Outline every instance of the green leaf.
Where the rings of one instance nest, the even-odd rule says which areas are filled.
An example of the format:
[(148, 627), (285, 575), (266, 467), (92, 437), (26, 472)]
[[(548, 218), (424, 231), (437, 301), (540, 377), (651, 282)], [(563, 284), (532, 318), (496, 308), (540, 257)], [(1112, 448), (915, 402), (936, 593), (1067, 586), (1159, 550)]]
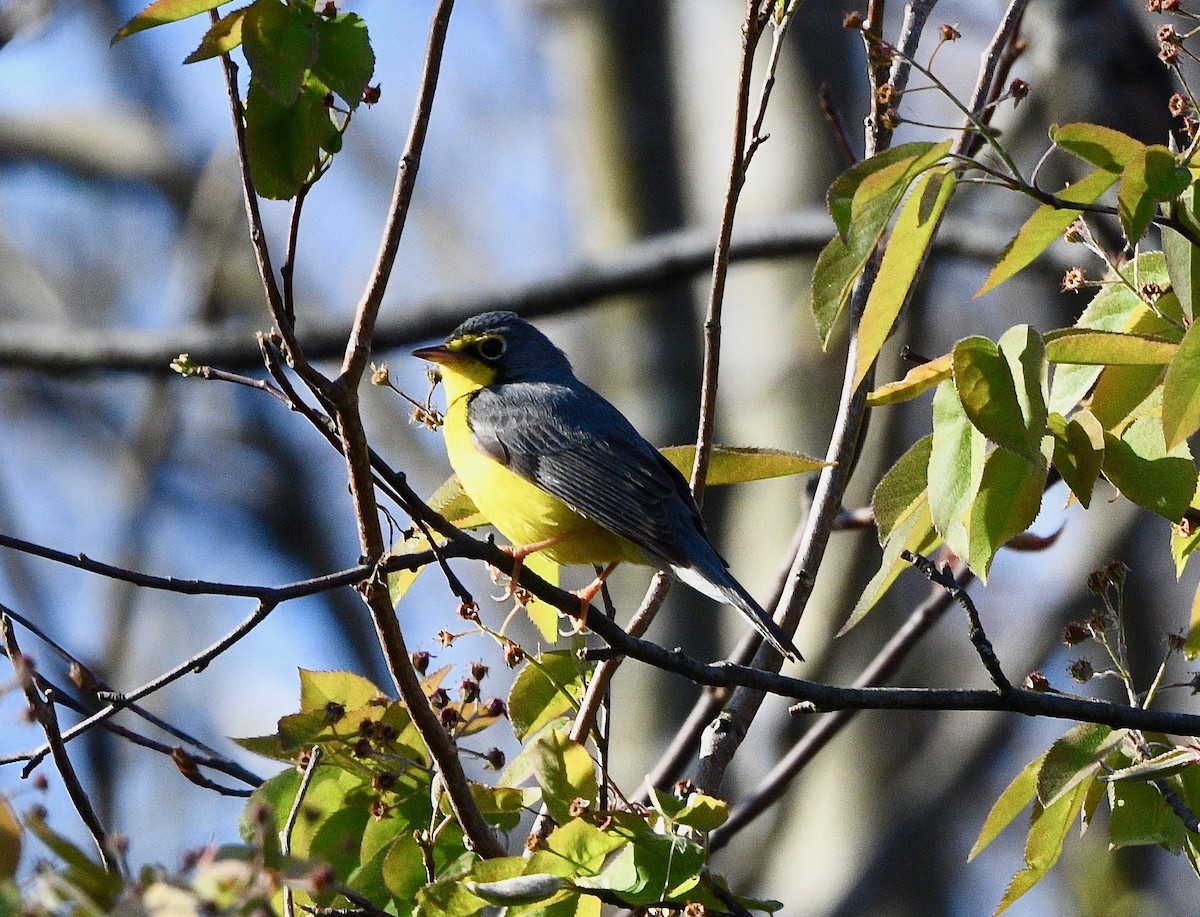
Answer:
[(938, 170), (925, 173), (915, 181), (912, 192), (901, 208), (881, 263), (879, 273), (869, 293), (857, 336), (857, 365), (854, 386), (858, 386), (869, 372), (889, 335), (924, 261), (930, 244), (956, 185), (955, 172)]
[(106, 871), (101, 864), (91, 859), (76, 845), (50, 828), (40, 813), (26, 815), (25, 824), (27, 830), (51, 851), (64, 865), (55, 871), (71, 885), (83, 892), (102, 913), (111, 913), (124, 884), (120, 875)]
[(933, 438), (931, 434), (922, 438), (907, 451), (885, 475), (875, 489), (872, 499), (872, 507), (880, 544), (886, 544), (893, 528), (914, 512), (917, 506), (925, 497)]
[[(393, 841), (374, 856), (371, 861), (378, 860), (379, 875), (388, 894), (397, 902), (407, 903), (408, 907), (399, 909), (400, 914), (412, 913), (412, 906), (416, 903), (418, 891), (429, 881), (425, 870), (424, 853), (411, 832), (398, 834)], [(358, 885), (352, 884), (356, 891), (363, 891)]]
[[(1081, 210), (1060, 209), (1046, 203), (1036, 210), (1009, 243), (975, 297), (981, 296), (1010, 279), (1034, 261), (1070, 227), (1082, 214)], [(1071, 203), (1094, 204), (1117, 180), (1118, 174), (1098, 169), (1085, 178), (1063, 190), (1058, 197)]]
[[(802, 453), (775, 449), (714, 445), (711, 451), (706, 486), (719, 486), (757, 481), (808, 473), (827, 467), (828, 463)], [(695, 455), (695, 444), (663, 447), (658, 451), (686, 477), (690, 477)]]
[(1104, 430), (1094, 416), (1087, 410), (1076, 413), (1069, 422), (1058, 413), (1049, 415), (1048, 428), (1054, 439), (1053, 463), (1074, 495), (1085, 508), (1089, 506), (1094, 486), (1102, 467), (1104, 452)]
[(1148, 782), (1122, 781), (1109, 784), (1109, 795), (1112, 812), (1109, 831), (1109, 841), (1112, 848), (1134, 846), (1157, 845), (1176, 853), (1182, 849), (1185, 835), (1185, 826), (1164, 801), (1160, 792)]
[(1029, 763), (1008, 786), (993, 805), (968, 856), (968, 862), (973, 860), (1036, 798), (1038, 775), (1045, 756), (1043, 755)]
[(811, 306), (822, 350), (827, 349), (837, 319), (850, 297), (854, 284), (871, 252), (850, 248), (840, 236), (835, 236), (818, 255), (813, 275), (811, 299)]
[(319, 78), (343, 99), (350, 109), (356, 109), (374, 73), (375, 57), (370, 44), (366, 23), (355, 13), (342, 13), (332, 19), (318, 17), (317, 32), (319, 39), (319, 52), (312, 69)]
[(1200, 588), (1199, 586), (1193, 596), (1187, 637), (1184, 648), (1184, 655), (1190, 661), (1194, 661), (1200, 654)]
[(565, 878), (548, 874), (519, 875), (508, 879), (482, 883), (469, 881), (465, 883), (468, 890), (493, 905), (508, 906), (537, 903), (547, 899), (570, 886)]
[(251, 80), (246, 107), (247, 146), (252, 176), (257, 192), (265, 198), (276, 200), (290, 200), (305, 183), (318, 165), (322, 149), (327, 149), (338, 135), (325, 103), (327, 90), (311, 75), (291, 105), (282, 104), (267, 91), (257, 79)]
[(729, 815), (728, 803), (697, 791), (689, 794), (687, 799), (681, 799), (673, 793), (651, 787), (649, 791), (650, 805), (670, 822), (704, 832), (712, 831), (726, 821)]
[(679, 835), (654, 833), (636, 816), (617, 814), (613, 821), (632, 836), (631, 842), (610, 857), (601, 872), (593, 878), (581, 877), (575, 882), (578, 888), (607, 889), (618, 894), (628, 905), (645, 905), (664, 900), (673, 900), (685, 895), (699, 884), (705, 857), (703, 847)]
[(1049, 362), (1094, 365), (1164, 365), (1171, 362), (1181, 345), (1155, 337), (1106, 331), (1069, 329), (1047, 335), (1046, 351)]
[(883, 385), (868, 394), (867, 404), (873, 407), (889, 404), (904, 402), (916, 397), (951, 377), (953, 353), (949, 353), (911, 369), (901, 380)]
[(1004, 448), (998, 448), (987, 457), (976, 497), (970, 511), (969, 524), (969, 551), (965, 558), (984, 584), (995, 553), (1009, 540), (1025, 531), (1034, 521), (1040, 509), (1047, 471), (1045, 460), (1035, 464)]
[(961, 557), (968, 557), (969, 546), (965, 518), (975, 498), (983, 472), (986, 449), (986, 439), (972, 424), (964, 411), (953, 382), (947, 381), (938, 386), (933, 403), (933, 436), (928, 475), (930, 512), (934, 525), (949, 547)]
[(1165, 441), (1168, 449), (1180, 444), (1200, 428), (1200, 328), (1193, 323), (1188, 329), (1179, 345), (1177, 353), (1168, 366), (1164, 381), (1162, 419)]
[(1014, 876), (993, 915), (998, 915), (1010, 906), (1043, 878), (1055, 864), (1061, 853), (1064, 841), (1073, 824), (1090, 787), (1090, 781), (1085, 780), (1047, 809), (1036, 805), (1025, 848), (1025, 867)]
[(509, 713), (516, 739), (523, 741), (543, 726), (563, 715), (576, 711), (585, 690), (588, 667), (573, 651), (556, 651), (541, 654), (530, 659), (514, 680), (508, 699)]
[(1127, 734), (1127, 730), (1115, 730), (1102, 724), (1082, 723), (1072, 728), (1052, 745), (1045, 756), (1038, 776), (1037, 787), (1038, 800), (1044, 808), (1051, 806), (1085, 780), (1097, 774), (1103, 760), (1119, 747)]
[[(1200, 295), (1200, 248), (1192, 244), (1182, 232), (1164, 225), (1161, 229), (1163, 253), (1172, 287), (1181, 302), (1182, 313), (1189, 325), (1196, 314), (1194, 310), (1196, 297)], [(1168, 211), (1193, 234), (1193, 238), (1200, 234), (1200, 215), (1197, 208), (1196, 185), (1192, 183)]]
[(858, 164), (833, 183), (829, 195), (830, 212), (839, 227), (839, 233), (819, 255), (813, 278), (812, 307), (822, 347), (827, 347), (834, 323), (848, 300), (853, 286), (913, 179), (942, 159), (949, 150), (950, 140), (934, 146), (922, 143), (898, 147)]
[(304, 83), (306, 74), (317, 61), (320, 44), (318, 33), (319, 16), (305, 4), (286, 5), (276, 0), (256, 0), (245, 12), (242, 28), (243, 48), (252, 73), (252, 81), (283, 106), (290, 107), (295, 103)]
[(1051, 127), (1050, 138), (1052, 142), (1099, 168), (1111, 173), (1121, 173), (1135, 156), (1146, 149), (1145, 145), (1124, 133), (1098, 125), (1085, 123), (1075, 123)]
[(21, 853), (23, 830), (8, 798), (0, 794), (0, 880), (11, 879), (15, 876)]
[(963, 409), (976, 429), (989, 440), (1031, 460), (1036, 455), (1017, 394), (1015, 383), (1007, 360), (996, 344), (986, 338), (976, 336), (963, 339), (956, 344), (953, 352), (954, 382)]
[(238, 47), (242, 42), (242, 31), (245, 14), (248, 8), (243, 8), (234, 11), (223, 17), (207, 31), (197, 49), (185, 58), (184, 63), (190, 64), (213, 58), (228, 53)]
[(1002, 335), (998, 342), (999, 351), (1006, 361), (1013, 379), (1015, 391), (1025, 430), (1026, 455), (1035, 458), (1039, 455), (1042, 439), (1046, 431), (1048, 382), (1047, 377), (1047, 361), (1044, 343), (1040, 335), (1028, 325), (1021, 324), (1011, 328)]
[[(1155, 398), (1156, 393), (1161, 393), (1161, 383), (1164, 372), (1163, 367), (1156, 365), (1105, 367), (1100, 374), (1089, 402), (1089, 408), (1107, 432), (1124, 428), (1134, 418), (1145, 412), (1143, 406)], [(1161, 418), (1157, 424), (1161, 435)]]
[(594, 873), (600, 869), (608, 855), (628, 843), (629, 839), (625, 833), (611, 830), (602, 830), (585, 819), (573, 818), (553, 830), (541, 849), (566, 864), (570, 874)]
[(846, 633), (871, 611), (900, 575), (912, 566), (901, 557), (905, 549), (915, 554), (927, 555), (941, 544), (942, 539), (934, 527), (927, 498), (923, 494), (911, 513), (892, 529), (885, 545), (879, 569), (864, 589), (849, 617), (838, 633), (838, 638)]
[(1173, 449), (1167, 450), (1163, 439), (1161, 423), (1155, 417), (1143, 417), (1134, 421), (1119, 438), (1106, 431), (1103, 470), (1106, 477), (1127, 499), (1174, 522), (1180, 522), (1196, 491), (1197, 474), (1186, 443), (1180, 443)]
[(205, 0), (156, 0), (132, 18), (117, 31), (109, 44), (114, 44), (131, 35), (144, 30), (185, 19), (209, 11), (221, 5), (221, 1)]
[(1135, 152), (1124, 167), (1118, 192), (1118, 212), (1127, 239), (1132, 246), (1141, 239), (1157, 211), (1159, 203), (1172, 200), (1185, 191), (1190, 183), (1190, 174), (1187, 168), (1176, 161), (1175, 157), (1166, 146), (1154, 145)]
[(544, 802), (554, 819), (561, 824), (569, 820), (571, 803), (579, 797), (594, 805), (598, 791), (594, 763), (583, 745), (570, 740), (564, 732), (555, 730), (542, 735), (536, 741), (534, 747), (534, 776), (542, 789)]
[(1178, 746), (1144, 761), (1140, 761), (1129, 766), (1117, 769), (1108, 774), (1101, 776), (1100, 780), (1117, 781), (1134, 779), (1138, 780), (1161, 779), (1179, 774), (1185, 769), (1200, 764), (1200, 749), (1187, 746)]
[(347, 671), (318, 671), (299, 669), (301, 711), (325, 713), (330, 704), (337, 704), (345, 710), (355, 710), (385, 697), (378, 687), (358, 674)]
[[(927, 160), (936, 147), (932, 142), (915, 142), (894, 147), (852, 166), (832, 183), (827, 194), (828, 209), (843, 240), (849, 242), (851, 221), (871, 202), (894, 191), (899, 185), (901, 194), (915, 174), (940, 159), (948, 149), (939, 151), (934, 159)], [(912, 171), (919, 162), (921, 167)]]

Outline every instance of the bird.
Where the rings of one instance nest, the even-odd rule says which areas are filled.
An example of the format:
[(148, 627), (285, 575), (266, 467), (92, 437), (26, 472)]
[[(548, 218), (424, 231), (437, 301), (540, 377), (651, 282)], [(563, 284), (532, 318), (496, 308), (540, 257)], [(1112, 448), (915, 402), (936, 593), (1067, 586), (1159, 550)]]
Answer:
[(587, 564), (605, 567), (591, 587), (578, 593), (585, 608), (616, 565), (623, 561), (669, 571), (698, 592), (737, 609), (780, 654), (795, 662), (803, 659), (793, 642), (728, 570), (728, 566), (709, 539), (698, 506), (683, 475), (643, 437), (614, 405), (577, 378), (567, 357), (544, 333), (512, 311), (490, 311), (465, 320), (441, 344), (416, 350), (413, 356), (438, 365), (446, 400), (443, 431), (448, 457), (462, 488), (489, 522), (514, 546), (509, 551), (516, 563), (535, 552), (562, 566)]

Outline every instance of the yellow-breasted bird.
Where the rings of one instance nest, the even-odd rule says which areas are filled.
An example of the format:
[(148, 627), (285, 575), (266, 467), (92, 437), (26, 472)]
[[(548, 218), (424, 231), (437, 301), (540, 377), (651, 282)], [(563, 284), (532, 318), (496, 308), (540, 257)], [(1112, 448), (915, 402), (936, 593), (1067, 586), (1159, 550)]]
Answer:
[(486, 518), (512, 543), (516, 561), (537, 551), (559, 565), (588, 564), (608, 566), (584, 597), (589, 602), (603, 579), (621, 560), (668, 570), (700, 593), (737, 608), (774, 648), (793, 661), (802, 658), (791, 640), (730, 573), (710, 540), (686, 479), (607, 400), (576, 378), (566, 355), (542, 333), (513, 312), (488, 312), (464, 321), (442, 345), (418, 349), (413, 355), (440, 365), (447, 406), (443, 428), (449, 460), (463, 488)]

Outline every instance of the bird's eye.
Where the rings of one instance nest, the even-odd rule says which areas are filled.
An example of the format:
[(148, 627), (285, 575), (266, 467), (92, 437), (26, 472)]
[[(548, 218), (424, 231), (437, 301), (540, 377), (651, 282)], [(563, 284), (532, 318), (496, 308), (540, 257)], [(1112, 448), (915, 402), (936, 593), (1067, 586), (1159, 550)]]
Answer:
[(507, 344), (504, 339), (500, 337), (489, 336), (484, 338), (478, 343), (477, 348), (479, 355), (486, 360), (497, 360), (505, 353)]

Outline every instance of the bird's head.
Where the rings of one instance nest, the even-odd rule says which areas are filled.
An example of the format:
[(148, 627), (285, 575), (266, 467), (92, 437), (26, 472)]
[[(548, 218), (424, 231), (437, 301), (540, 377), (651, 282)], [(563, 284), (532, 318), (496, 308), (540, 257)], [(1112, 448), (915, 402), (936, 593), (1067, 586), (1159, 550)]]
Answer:
[(451, 333), (443, 344), (414, 351), (414, 356), (441, 365), (447, 386), (469, 390), (492, 385), (519, 382), (568, 381), (574, 376), (566, 355), (537, 329), (514, 313), (497, 311), (481, 314), (466, 320)]

